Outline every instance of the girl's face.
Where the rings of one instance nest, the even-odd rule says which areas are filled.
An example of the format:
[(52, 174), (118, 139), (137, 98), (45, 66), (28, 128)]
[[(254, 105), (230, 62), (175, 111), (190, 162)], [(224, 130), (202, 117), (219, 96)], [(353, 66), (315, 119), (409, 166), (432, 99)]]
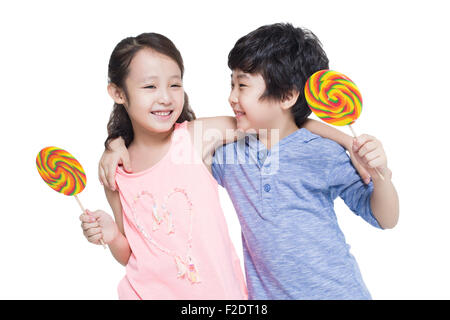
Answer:
[(270, 128), (273, 121), (279, 117), (280, 108), (277, 107), (275, 103), (268, 100), (269, 99), (260, 100), (260, 98), (266, 90), (265, 82), (263, 78), (260, 74), (255, 74), (245, 73), (240, 70), (233, 70), (231, 77), (231, 92), (229, 98), (229, 102), (236, 116), (238, 129), (247, 130), (251, 129), (256, 130)]
[(181, 71), (176, 62), (172, 59), (151, 49), (141, 49), (134, 56), (129, 66), (129, 72), (125, 82), (127, 97), (125, 104), (127, 111), (133, 125), (134, 130), (142, 129), (147, 131), (158, 132), (166, 132), (170, 130), (180, 115), (182, 111), (184, 103), (184, 90), (182, 84)]

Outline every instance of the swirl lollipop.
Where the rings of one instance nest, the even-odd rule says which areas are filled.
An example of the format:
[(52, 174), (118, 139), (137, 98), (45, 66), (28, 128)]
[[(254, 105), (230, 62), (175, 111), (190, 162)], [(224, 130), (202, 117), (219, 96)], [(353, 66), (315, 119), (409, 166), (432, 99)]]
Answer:
[[(49, 187), (58, 192), (70, 196), (74, 196), (83, 212), (86, 212), (78, 197), (76, 195), (84, 190), (86, 183), (86, 175), (80, 163), (68, 152), (62, 149), (55, 147), (46, 147), (39, 152), (36, 158), (36, 164), (39, 174)], [(103, 240), (101, 240), (102, 245), (105, 247)]]
[[(308, 105), (314, 114), (327, 123), (338, 126), (343, 126), (348, 125), (350, 128), (354, 137), (356, 138), (356, 133), (351, 125), (355, 122), (360, 115), (362, 110), (362, 97), (360, 92), (354, 82), (344, 75), (338, 72), (330, 70), (321, 70), (313, 74), (307, 81), (304, 90), (306, 100)], [(384, 179), (380, 172), (375, 168), (381, 179)]]

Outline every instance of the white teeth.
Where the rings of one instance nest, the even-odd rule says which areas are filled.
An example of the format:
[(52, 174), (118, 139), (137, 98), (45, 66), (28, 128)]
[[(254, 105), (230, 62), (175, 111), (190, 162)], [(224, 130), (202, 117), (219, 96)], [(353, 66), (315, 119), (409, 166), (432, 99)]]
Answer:
[(162, 116), (166, 116), (170, 114), (170, 111), (166, 112), (151, 112), (154, 114)]

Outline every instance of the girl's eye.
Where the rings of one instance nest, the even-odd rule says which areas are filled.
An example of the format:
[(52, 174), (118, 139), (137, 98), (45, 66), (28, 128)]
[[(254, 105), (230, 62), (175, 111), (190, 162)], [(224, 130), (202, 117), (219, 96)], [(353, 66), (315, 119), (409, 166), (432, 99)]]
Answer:
[(182, 87), (182, 86), (178, 84), (175, 84), (170, 87), (178, 87), (178, 88)]
[(239, 84), (239, 86), (240, 88), (245, 87), (247, 87), (247, 85), (243, 84)]
[(153, 89), (156, 88), (154, 85), (150, 85), (143, 88), (149, 89)]

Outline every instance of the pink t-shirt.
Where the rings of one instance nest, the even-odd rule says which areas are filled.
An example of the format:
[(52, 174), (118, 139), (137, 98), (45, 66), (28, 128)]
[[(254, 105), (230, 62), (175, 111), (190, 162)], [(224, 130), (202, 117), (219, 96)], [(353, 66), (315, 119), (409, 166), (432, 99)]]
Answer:
[(141, 172), (128, 174), (119, 166), (117, 170), (116, 178), (123, 210), (123, 219), (124, 231), (132, 251), (126, 269), (126, 274), (118, 286), (119, 299), (247, 299), (247, 292), (239, 260), (229, 236), (226, 223), (219, 200), (217, 183), (205, 166), (193, 146), (186, 122), (175, 125), (169, 151), (157, 164)]

